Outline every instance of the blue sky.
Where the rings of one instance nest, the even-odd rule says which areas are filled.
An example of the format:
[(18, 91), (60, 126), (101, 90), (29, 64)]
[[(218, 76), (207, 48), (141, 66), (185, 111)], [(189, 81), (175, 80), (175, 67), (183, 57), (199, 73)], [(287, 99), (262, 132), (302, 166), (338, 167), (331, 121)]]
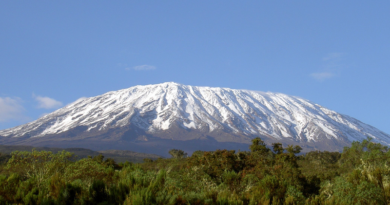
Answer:
[(388, 90), (390, 86), (390, 2), (386, 1), (221, 1), (146, 1), (0, 1), (0, 129), (8, 128), (34, 120), (45, 113), (51, 112), (81, 97), (88, 97), (137, 85), (153, 84), (171, 81), (189, 85), (224, 87), (264, 91), (279, 92), (304, 98), (341, 113), (349, 115), (389, 133), (390, 96)]

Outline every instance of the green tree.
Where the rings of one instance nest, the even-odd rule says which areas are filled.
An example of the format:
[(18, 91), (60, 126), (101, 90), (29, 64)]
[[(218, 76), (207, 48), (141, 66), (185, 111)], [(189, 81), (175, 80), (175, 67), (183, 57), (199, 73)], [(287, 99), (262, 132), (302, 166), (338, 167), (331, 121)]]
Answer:
[(283, 145), (280, 143), (273, 143), (272, 145), (273, 151), (277, 154), (282, 154), (284, 151)]
[(250, 148), (251, 152), (256, 152), (260, 154), (265, 154), (269, 152), (271, 150), (266, 146), (265, 142), (258, 137), (257, 137), (253, 139), (252, 140), (252, 145), (251, 143)]
[(171, 149), (169, 152), (169, 153), (172, 157), (173, 158), (179, 159), (184, 158), (188, 157), (187, 156), (187, 152), (186, 154), (184, 151), (177, 149)]

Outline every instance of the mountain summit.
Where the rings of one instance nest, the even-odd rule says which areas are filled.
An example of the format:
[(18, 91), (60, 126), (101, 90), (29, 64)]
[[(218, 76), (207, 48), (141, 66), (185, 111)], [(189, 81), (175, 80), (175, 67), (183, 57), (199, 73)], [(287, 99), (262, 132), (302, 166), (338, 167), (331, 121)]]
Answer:
[(278, 93), (264, 92), (214, 87), (203, 87), (184, 85), (172, 82), (153, 85), (136, 86), (121, 90), (109, 92), (99, 96), (80, 99), (64, 107), (27, 124), (0, 131), (0, 142), (7, 144), (23, 144), (53, 146), (81, 146), (98, 149), (152, 146), (157, 148), (161, 145), (166, 148), (179, 144), (190, 150), (202, 149), (201, 146), (220, 145), (248, 144), (255, 137), (260, 137), (269, 143), (278, 141), (289, 144), (299, 144), (307, 149), (338, 150), (354, 141), (360, 141), (370, 136), (374, 141), (390, 145), (390, 135), (351, 117), (343, 115), (301, 98)]

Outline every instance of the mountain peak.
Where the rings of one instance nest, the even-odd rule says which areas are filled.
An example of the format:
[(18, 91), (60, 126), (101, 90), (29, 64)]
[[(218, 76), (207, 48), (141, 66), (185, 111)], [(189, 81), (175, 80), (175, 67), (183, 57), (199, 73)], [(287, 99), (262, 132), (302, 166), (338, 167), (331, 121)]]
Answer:
[(48, 140), (47, 136), (70, 136), (64, 133), (74, 133), (77, 129), (78, 138), (103, 136), (113, 137), (107, 133), (116, 133), (121, 140), (127, 132), (131, 133), (132, 139), (142, 136), (183, 141), (190, 140), (211, 138), (219, 142), (230, 142), (249, 143), (252, 138), (259, 136), (266, 139), (277, 141), (289, 140), (293, 142), (307, 144), (314, 147), (326, 144), (330, 146), (336, 142), (340, 142), (337, 146), (341, 147), (353, 141), (359, 141), (371, 136), (375, 141), (390, 145), (390, 136), (375, 128), (350, 117), (325, 108), (319, 105), (297, 97), (276, 93), (232, 89), (228, 88), (188, 86), (172, 82), (150, 85), (136, 86), (121, 90), (109, 92), (102, 95), (78, 100), (33, 122), (13, 128), (0, 131), (0, 136), (14, 139), (18, 138), (22, 139), (43, 138)]
[(144, 85), (146, 86), (150, 86), (154, 87), (159, 86), (165, 87), (174, 86), (178, 87), (179, 86), (183, 86), (182, 84), (174, 82), (165, 82), (163, 83), (158, 84), (154, 84)]

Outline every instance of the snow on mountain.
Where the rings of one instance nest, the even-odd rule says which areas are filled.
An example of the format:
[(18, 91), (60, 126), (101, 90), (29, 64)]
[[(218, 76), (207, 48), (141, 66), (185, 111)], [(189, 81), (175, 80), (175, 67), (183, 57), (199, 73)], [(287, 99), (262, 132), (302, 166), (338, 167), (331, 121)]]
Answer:
[(99, 96), (80, 99), (52, 113), (46, 115), (31, 123), (0, 131), (0, 136), (15, 138), (25, 136), (36, 138), (62, 133), (80, 126), (87, 126), (86, 132), (91, 132), (118, 128), (133, 125), (152, 134), (167, 130), (175, 125), (188, 130), (199, 130), (204, 133), (210, 133), (219, 129), (234, 134), (252, 137), (257, 136), (266, 136), (276, 139), (291, 139), (298, 142), (315, 142), (320, 139), (358, 141), (371, 137), (376, 141), (388, 145), (390, 144), (390, 136), (373, 127), (351, 117), (343, 115), (301, 98), (278, 93), (263, 92), (225, 88), (202, 87), (183, 85), (176, 83), (170, 82), (154, 85), (136, 86), (126, 89), (109, 92)]

